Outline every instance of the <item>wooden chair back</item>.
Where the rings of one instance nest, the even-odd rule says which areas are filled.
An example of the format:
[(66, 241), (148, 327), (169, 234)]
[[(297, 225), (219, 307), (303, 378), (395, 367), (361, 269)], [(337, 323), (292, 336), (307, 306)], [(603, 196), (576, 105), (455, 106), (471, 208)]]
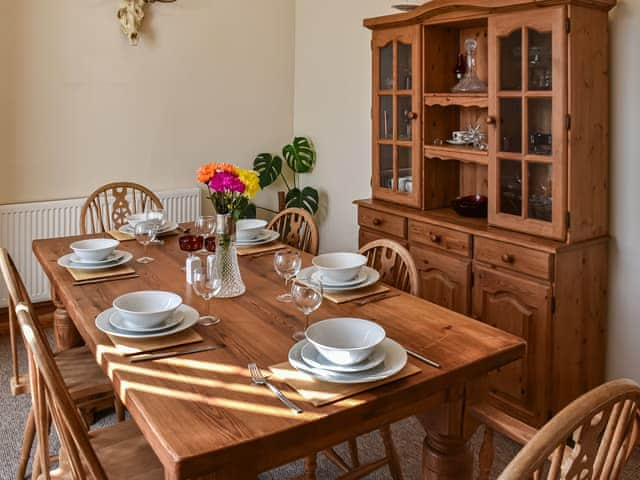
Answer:
[(20, 303), (15, 307), (16, 314), (28, 352), (29, 362), (32, 400), (38, 444), (38, 458), (33, 461), (40, 462), (40, 470), (45, 478), (49, 479), (49, 450), (48, 446), (49, 428), (49, 418), (53, 419), (65, 458), (60, 460), (71, 470), (72, 478), (77, 479), (92, 478), (96, 480), (106, 480), (107, 477), (91, 444), (87, 429), (64, 383), (43, 330), (33, 319), (26, 304)]
[(158, 208), (163, 208), (162, 202), (151, 190), (139, 184), (130, 182), (116, 182), (101, 186), (88, 197), (82, 208), (80, 216), (80, 230), (81, 234), (106, 232), (120, 227), (126, 223), (127, 215), (144, 212), (149, 203)]
[(619, 477), (623, 467), (637, 442), (639, 433), (638, 408), (640, 404), (640, 386), (629, 379), (619, 379), (604, 384), (583, 395), (562, 410), (544, 426), (537, 433), (523, 448), (502, 473), (498, 480), (523, 479), (615, 479)]
[(29, 382), (28, 375), (20, 373), (18, 358), (18, 341), (19, 329), (15, 315), (15, 306), (21, 303), (26, 304), (33, 318), (37, 318), (36, 314), (23, 281), (7, 249), (0, 247), (0, 271), (8, 290), (9, 295), (8, 310), (10, 341), (10, 352), (12, 364), (11, 387), (12, 394), (16, 395), (28, 392)]
[(268, 225), (268, 228), (279, 232), (281, 241), (286, 244), (311, 254), (317, 255), (319, 246), (319, 238), (318, 229), (312, 215), (308, 211), (298, 208), (287, 208), (276, 215)]
[(367, 265), (377, 270), (381, 276), (381, 281), (401, 290), (416, 296), (420, 293), (420, 285), (418, 273), (415, 263), (408, 250), (397, 242), (387, 239), (379, 239), (368, 243), (359, 250), (361, 254), (367, 256)]

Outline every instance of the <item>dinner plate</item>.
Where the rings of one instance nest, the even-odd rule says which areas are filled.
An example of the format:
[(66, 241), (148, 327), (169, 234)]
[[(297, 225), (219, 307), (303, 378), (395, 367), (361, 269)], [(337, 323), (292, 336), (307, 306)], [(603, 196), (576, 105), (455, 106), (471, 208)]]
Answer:
[(78, 257), (75, 253), (71, 254), (71, 259), (70, 257), (71, 262), (79, 264), (100, 265), (108, 264), (115, 262), (121, 258), (124, 254), (126, 253), (122, 251), (116, 250), (106, 258), (102, 260), (89, 260)]
[(391, 376), (402, 370), (407, 362), (407, 352), (399, 343), (387, 338), (379, 346), (385, 353), (384, 361), (376, 367), (365, 371), (348, 373), (331, 371), (324, 369), (310, 366), (302, 359), (301, 352), (308, 340), (303, 340), (297, 343), (290, 349), (288, 357), (289, 362), (293, 367), (314, 377), (322, 381), (333, 383), (351, 384), (372, 382), (382, 380)]
[[(380, 277), (379, 272), (372, 268), (364, 265), (361, 270), (368, 276), (364, 282), (351, 286), (350, 285), (337, 287), (337, 286), (327, 285), (323, 283), (323, 289), (327, 292), (339, 292), (359, 289), (373, 285), (379, 281)], [(313, 274), (319, 270), (316, 267), (312, 266), (303, 269), (298, 273), (297, 278), (303, 281), (312, 278)]]
[(315, 347), (311, 343), (307, 342), (302, 348), (300, 353), (303, 360), (310, 366), (334, 372), (343, 372), (348, 373), (359, 372), (371, 369), (381, 364), (385, 358), (385, 350), (381, 348), (376, 348), (369, 357), (363, 361), (353, 365), (339, 365), (331, 362), (321, 355)]
[(317, 270), (311, 274), (311, 279), (320, 282), (323, 286), (340, 288), (343, 287), (352, 287), (366, 281), (368, 277), (366, 271), (361, 270), (355, 278), (351, 280), (344, 282), (337, 282), (324, 278), (321, 271)]
[(115, 310), (113, 307), (102, 312), (96, 317), (95, 324), (98, 329), (107, 334), (125, 338), (141, 339), (148, 338), (156, 338), (171, 335), (182, 331), (195, 325), (198, 321), (200, 317), (198, 311), (187, 305), (183, 304), (176, 310), (183, 315), (182, 321), (173, 327), (155, 332), (134, 332), (122, 330), (113, 326), (109, 321), (110, 317)]
[(77, 270), (104, 270), (116, 267), (129, 262), (134, 256), (128, 251), (115, 251), (123, 254), (117, 261), (106, 264), (92, 264), (76, 263), (71, 260), (71, 257), (75, 254), (71, 253), (60, 257), (57, 262), (60, 266)]
[(184, 320), (184, 314), (178, 311), (174, 312), (170, 318), (161, 324), (161, 325), (149, 328), (138, 327), (129, 323), (120, 316), (118, 312), (114, 310), (108, 318), (109, 323), (116, 328), (124, 331), (138, 333), (146, 333), (156, 332), (175, 327), (177, 325)]
[(269, 243), (279, 238), (279, 233), (276, 231), (268, 229), (263, 229), (259, 236), (251, 240), (236, 240), (235, 243), (238, 246), (255, 246), (264, 244)]
[[(176, 222), (168, 222), (160, 227), (157, 234), (163, 234), (172, 231), (176, 230), (179, 226)], [(120, 232), (130, 235), (135, 235), (135, 229), (129, 224), (123, 224), (119, 229)]]
[(467, 145), (471, 143), (471, 142), (466, 141), (462, 140), (453, 140), (450, 139), (446, 140), (447, 143), (458, 146)]

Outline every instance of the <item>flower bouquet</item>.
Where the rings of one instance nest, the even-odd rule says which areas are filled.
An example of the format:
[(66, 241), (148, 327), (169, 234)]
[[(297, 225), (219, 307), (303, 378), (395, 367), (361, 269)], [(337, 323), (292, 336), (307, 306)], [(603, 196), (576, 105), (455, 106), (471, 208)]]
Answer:
[(224, 298), (236, 297), (243, 294), (246, 289), (241, 277), (236, 249), (233, 243), (233, 239), (235, 232), (235, 221), (240, 218), (250, 205), (250, 201), (261, 187), (258, 174), (251, 170), (244, 170), (234, 165), (223, 163), (210, 163), (200, 167), (198, 171), (198, 181), (205, 184), (209, 193), (207, 198), (211, 201), (216, 213), (216, 252), (215, 259), (218, 271), (222, 279), (222, 288), (218, 296)]

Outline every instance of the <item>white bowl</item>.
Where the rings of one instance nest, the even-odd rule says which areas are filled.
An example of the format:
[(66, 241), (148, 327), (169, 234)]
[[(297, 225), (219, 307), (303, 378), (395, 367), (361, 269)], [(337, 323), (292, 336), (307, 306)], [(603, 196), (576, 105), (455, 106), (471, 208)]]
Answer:
[(373, 352), (374, 348), (382, 342), (386, 336), (385, 330), (379, 325), (373, 322), (356, 318), (332, 318), (312, 324), (305, 333), (306, 338), (318, 351), (324, 357), (332, 363), (343, 366), (356, 364), (364, 360)]
[(236, 239), (243, 241), (253, 240), (257, 238), (260, 234), (262, 230), (266, 227), (267, 223), (265, 220), (257, 219), (241, 219), (236, 222)]
[(178, 295), (170, 292), (158, 291), (139, 291), (122, 295), (116, 298), (113, 302), (113, 306), (124, 320), (133, 326), (144, 328), (156, 327), (162, 324), (165, 320), (169, 318), (182, 303), (182, 298)]
[(329, 253), (316, 256), (312, 261), (313, 265), (321, 272), (321, 276), (334, 283), (346, 282), (355, 278), (367, 261), (367, 257), (360, 254), (344, 252), (342, 253)]
[(95, 239), (90, 239), (73, 242), (70, 247), (74, 252), (76, 256), (83, 260), (92, 261), (100, 261), (105, 259), (114, 252), (120, 242), (114, 239), (100, 238)]

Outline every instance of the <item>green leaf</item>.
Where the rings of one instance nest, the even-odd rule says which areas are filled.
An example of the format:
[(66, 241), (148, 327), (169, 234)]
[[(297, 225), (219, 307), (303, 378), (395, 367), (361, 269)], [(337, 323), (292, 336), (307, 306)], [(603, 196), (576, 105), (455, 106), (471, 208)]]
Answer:
[(289, 144), (283, 147), (283, 155), (289, 167), (296, 173), (305, 173), (310, 171), (313, 167), (315, 163), (315, 151), (309, 139), (305, 137), (295, 137), (292, 144)]
[(245, 208), (241, 211), (239, 219), (244, 219), (249, 218), (253, 219), (256, 218), (257, 213), (256, 209), (256, 205), (252, 203), (248, 203)]
[(236, 206), (232, 212), (233, 218), (236, 221), (240, 219), (247, 218), (256, 218), (256, 208), (254, 204), (249, 201), (246, 197), (240, 197), (237, 201)]
[(286, 207), (289, 208), (301, 208), (306, 210), (313, 214), (317, 212), (319, 204), (319, 195), (317, 190), (311, 187), (306, 187), (301, 190), (298, 188), (294, 188), (288, 191), (285, 199)]
[(253, 163), (253, 169), (258, 172), (260, 179), (260, 184), (261, 188), (271, 185), (281, 173), (282, 169), (282, 158), (278, 156), (273, 156), (268, 153), (262, 153), (256, 157)]

